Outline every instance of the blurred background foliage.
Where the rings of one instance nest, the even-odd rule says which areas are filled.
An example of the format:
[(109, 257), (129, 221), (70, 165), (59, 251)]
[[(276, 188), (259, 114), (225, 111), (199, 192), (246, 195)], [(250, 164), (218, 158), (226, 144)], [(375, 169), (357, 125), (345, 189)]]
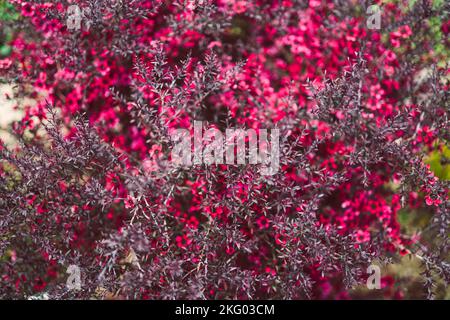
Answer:
[[(9, 1), (4, 0), (0, 0), (0, 21), (11, 21), (15, 20), (19, 18), (19, 14), (15, 11), (13, 5), (8, 2)], [(2, 25), (0, 33), (0, 58), (8, 56), (11, 52), (11, 48), (7, 43), (12, 40), (12, 30), (9, 30)]]
[[(419, 258), (411, 255), (392, 256), (393, 263), (385, 266), (381, 265), (383, 290), (368, 290), (365, 284), (355, 287), (350, 293), (351, 297), (357, 299), (382, 299), (387, 298), (420, 299), (426, 298), (426, 294), (423, 289)], [(412, 236), (420, 234), (421, 238), (432, 244), (435, 235), (426, 228), (428, 222), (432, 217), (432, 212), (424, 207), (416, 210), (401, 210), (398, 215), (398, 221), (401, 226), (403, 234)], [(436, 144), (436, 148), (430, 151), (424, 160), (439, 179), (450, 181), (450, 148), (445, 141)], [(13, 31), (2, 26), (1, 21), (13, 21), (19, 19), (19, 15), (12, 5), (6, 0), (0, 0), (0, 59), (10, 56), (11, 50), (9, 43), (13, 37)], [(428, 22), (431, 32), (427, 35), (433, 38), (434, 48), (433, 56), (437, 57), (441, 66), (449, 62), (450, 54), (450, 49), (443, 40), (444, 36), (442, 30), (443, 20), (439, 17), (431, 17)], [(444, 283), (438, 281), (438, 286), (435, 290), (437, 299), (450, 299), (450, 289), (445, 287)], [(443, 6), (446, 0), (433, 0), (434, 7), (439, 8)], [(386, 0), (382, 3), (396, 3), (403, 2), (402, 0)], [(419, 0), (409, 0), (410, 8)], [(236, 28), (232, 31), (237, 34), (241, 32), (240, 28)], [(395, 188), (395, 184), (387, 187)], [(385, 34), (386, 39), (389, 35)]]

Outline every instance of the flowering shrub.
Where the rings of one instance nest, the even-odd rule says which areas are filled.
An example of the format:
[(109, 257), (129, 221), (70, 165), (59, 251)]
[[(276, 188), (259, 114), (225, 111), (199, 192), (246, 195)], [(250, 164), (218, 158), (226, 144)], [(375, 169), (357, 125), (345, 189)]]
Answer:
[[(385, 263), (403, 254), (420, 257), (427, 296), (432, 297), (436, 278), (448, 284), (449, 183), (437, 178), (423, 159), (430, 152), (443, 152), (449, 141), (448, 67), (441, 63), (447, 56), (449, 22), (442, 4), (421, 0), (410, 6), (400, 1), (381, 4), (381, 30), (367, 28), (365, 11), (369, 3), (348, 0), (272, 1), (209, 0), (199, 1), (60, 1), (50, 2), (13, 0), (13, 4), (22, 17), (14, 25), (11, 56), (0, 60), (0, 74), (15, 84), (17, 95), (33, 97), (37, 104), (25, 108), (23, 120), (12, 125), (19, 144), (14, 147), (0, 146), (0, 258), (0, 297), (23, 298), (43, 291), (53, 298), (117, 297), (135, 299), (256, 299), (347, 298), (351, 287), (365, 282), (367, 267), (374, 261)], [(213, 128), (276, 128), (280, 130), (280, 169), (272, 175), (261, 175), (261, 165), (197, 165), (187, 168), (175, 166), (169, 161), (174, 144), (170, 132), (181, 127), (192, 131), (194, 120), (206, 121)], [(397, 220), (400, 210), (419, 210), (430, 216), (427, 230), (435, 239), (430, 243), (420, 233), (406, 234)], [(70, 290), (66, 284), (68, 266), (77, 265), (81, 271), (81, 290)], [(401, 297), (403, 293), (386, 287), (387, 295)]]

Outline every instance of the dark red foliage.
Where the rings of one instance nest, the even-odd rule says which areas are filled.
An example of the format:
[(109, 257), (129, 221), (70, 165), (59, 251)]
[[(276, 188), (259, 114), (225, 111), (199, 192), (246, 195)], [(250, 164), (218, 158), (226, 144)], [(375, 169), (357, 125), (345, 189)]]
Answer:
[[(447, 262), (449, 222), (448, 181), (438, 180), (422, 160), (425, 154), (449, 142), (448, 69), (437, 65), (441, 58), (433, 50), (436, 41), (431, 31), (430, 18), (439, 17), (446, 22), (445, 10), (435, 9), (427, 0), (420, 0), (408, 11), (401, 3), (382, 5), (381, 30), (367, 29), (365, 3), (348, 0), (272, 1), (211, 0), (197, 1), (14, 1), (23, 18), (17, 23), (12, 56), (0, 61), (0, 73), (16, 84), (18, 94), (34, 97), (38, 103), (26, 109), (23, 120), (15, 124), (15, 132), (21, 143), (16, 149), (0, 147), (0, 267), (0, 297), (23, 298), (44, 290), (53, 298), (87, 298), (107, 291), (131, 299), (252, 299), (349, 298), (348, 289), (366, 280), (366, 269), (373, 261), (388, 262), (389, 258), (407, 254), (421, 256), (428, 292), (432, 296), (432, 279), (436, 274), (449, 283), (450, 266)], [(224, 131), (228, 128), (280, 129), (280, 169), (273, 176), (260, 175), (260, 165), (197, 165), (183, 169), (167, 163), (172, 149), (171, 131), (180, 128), (192, 129), (195, 119)], [(403, 234), (397, 218), (398, 210), (422, 207), (434, 213), (429, 226), (435, 232), (437, 245), (430, 248), (420, 237)], [(76, 264), (81, 269), (82, 291), (68, 290), (66, 268)], [(70, 4), (77, 4), (84, 12), (79, 29), (68, 29), (66, 12)], [(441, 29), (448, 37), (448, 22)]]

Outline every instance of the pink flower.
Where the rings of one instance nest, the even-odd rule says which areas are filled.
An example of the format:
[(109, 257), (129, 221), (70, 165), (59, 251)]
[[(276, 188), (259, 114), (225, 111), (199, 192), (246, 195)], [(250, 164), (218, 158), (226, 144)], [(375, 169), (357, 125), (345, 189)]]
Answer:
[(12, 60), (8, 58), (4, 58), (6, 59), (0, 59), (0, 69), (4, 69), (5, 70), (10, 68), (12, 64)]
[(30, 17), (34, 15), (34, 9), (32, 5), (30, 3), (26, 2), (27, 3), (23, 3), (21, 9), (21, 14), (26, 17)]
[(128, 195), (124, 202), (125, 206), (125, 208), (129, 209), (134, 208), (136, 201), (137, 200), (133, 197), (129, 195)]

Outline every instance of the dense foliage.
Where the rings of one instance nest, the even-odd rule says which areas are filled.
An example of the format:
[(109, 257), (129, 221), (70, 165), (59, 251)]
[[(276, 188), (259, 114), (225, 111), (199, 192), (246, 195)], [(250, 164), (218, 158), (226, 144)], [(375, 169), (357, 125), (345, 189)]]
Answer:
[[(17, 97), (32, 97), (37, 103), (24, 109), (24, 118), (12, 126), (18, 145), (0, 147), (0, 298), (25, 298), (44, 291), (52, 298), (122, 297), (140, 299), (254, 299), (347, 298), (351, 287), (365, 282), (367, 268), (372, 262), (387, 263), (401, 255), (419, 256), (426, 295), (432, 297), (436, 279), (449, 283), (448, 238), (450, 217), (447, 178), (438, 179), (425, 160), (430, 153), (444, 154), (450, 139), (448, 87), (448, 43), (448, 4), (426, 0), (381, 2), (381, 29), (368, 29), (366, 8), (373, 3), (348, 0), (272, 1), (253, 0), (153, 1), (116, 0), (76, 1), (15, 1), (10, 1), (21, 16), (0, 22), (1, 28), (15, 34), (7, 43), (12, 49), (10, 56), (0, 60), (0, 76), (14, 85)], [(169, 160), (172, 148), (171, 129), (192, 128), (195, 119), (224, 131), (228, 128), (280, 129), (280, 169), (273, 175), (260, 175), (260, 165), (197, 165), (186, 168), (174, 166)], [(422, 237), (422, 229), (410, 235), (402, 230), (398, 217), (401, 210), (420, 210), (430, 217), (424, 230), (434, 238), (432, 242)], [(66, 269), (71, 265), (81, 268), (82, 290), (68, 290)], [(83, 14), (80, 25), (74, 28), (67, 8), (76, 3)], [(402, 297), (402, 292), (386, 291), (390, 297)]]

